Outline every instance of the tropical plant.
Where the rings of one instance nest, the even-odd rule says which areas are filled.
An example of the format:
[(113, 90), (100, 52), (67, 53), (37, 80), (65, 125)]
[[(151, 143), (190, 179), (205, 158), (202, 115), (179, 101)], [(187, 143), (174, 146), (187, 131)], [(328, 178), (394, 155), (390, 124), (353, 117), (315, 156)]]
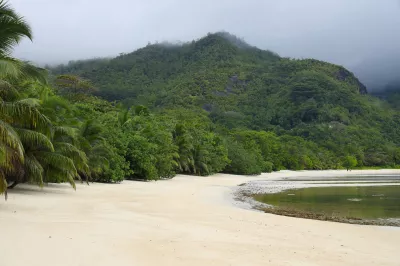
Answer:
[(12, 187), (21, 182), (32, 182), (42, 185), (47, 176), (54, 176), (56, 168), (66, 176), (65, 180), (69, 180), (74, 187), (72, 176), (76, 174), (75, 166), (69, 162), (67, 158), (57, 154), (51, 141), (53, 130), (50, 120), (39, 111), (39, 99), (21, 97), (17, 87), (27, 81), (46, 83), (46, 79), (43, 71), (27, 63), (11, 57), (12, 48), (25, 37), (32, 39), (31, 29), (24, 19), (20, 16), (4, 1), (0, 1), (0, 192), (6, 192), (8, 187)]

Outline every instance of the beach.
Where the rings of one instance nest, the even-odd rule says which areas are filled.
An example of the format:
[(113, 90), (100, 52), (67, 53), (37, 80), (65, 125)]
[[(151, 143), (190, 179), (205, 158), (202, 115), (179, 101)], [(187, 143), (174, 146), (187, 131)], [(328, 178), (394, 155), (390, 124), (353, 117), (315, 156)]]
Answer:
[(363, 174), (400, 174), (399, 170), (370, 170), (366, 171), (322, 171), (280, 172), (251, 177), (220, 174), (208, 177), (178, 176), (171, 180), (152, 182), (141, 182), (125, 181), (120, 184), (78, 184), (76, 192), (66, 184), (51, 184), (42, 189), (28, 185), (18, 186), (8, 194), (8, 201), (0, 200), (0, 223), (2, 230), (0, 245), (1, 264), (9, 266), (86, 265), (150, 265), (288, 265), (399, 265), (398, 250), (400, 246), (400, 228), (344, 224), (279, 216), (255, 211), (234, 200), (234, 194), (238, 185), (251, 181), (289, 177), (316, 177)]

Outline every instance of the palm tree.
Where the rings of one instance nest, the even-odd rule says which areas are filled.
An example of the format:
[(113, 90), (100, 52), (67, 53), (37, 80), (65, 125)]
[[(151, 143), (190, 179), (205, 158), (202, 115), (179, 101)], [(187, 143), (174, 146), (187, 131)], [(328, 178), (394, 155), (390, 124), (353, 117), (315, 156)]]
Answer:
[(7, 188), (6, 176), (9, 176), (14, 170), (15, 163), (24, 163), (24, 148), (18, 134), (11, 125), (11, 123), (18, 123), (33, 127), (38, 123), (41, 117), (35, 111), (31, 112), (30, 107), (23, 104), (15, 103), (9, 103), (4, 101), (5, 96), (15, 93), (9, 79), (15, 79), (25, 73), (27, 73), (24, 68), (24, 63), (9, 56), (13, 47), (20, 42), (23, 37), (27, 37), (32, 40), (32, 34), (29, 26), (5, 1), (1, 0), (0, 3), (0, 90), (1, 92), (0, 105), (0, 193), (5, 192)]
[(35, 67), (30, 64), (11, 57), (11, 53), (15, 45), (17, 45), (22, 39), (28, 37), (31, 41), (33, 37), (31, 29), (24, 18), (19, 15), (8, 5), (7, 1), (0, 0), (0, 80), (10, 79), (15, 80), (20, 78), (33, 77), (42, 81), (46, 81), (45, 80), (42, 74), (43, 70)]
[[(11, 57), (12, 48), (25, 37), (32, 39), (32, 33), (28, 24), (8, 5), (6, 1), (0, 0), (0, 193), (6, 192), (10, 182), (13, 186), (19, 182), (35, 182), (41, 185), (46, 176), (52, 175), (61, 176), (63, 181), (70, 181), (74, 187), (73, 179), (77, 176), (77, 171), (71, 159), (56, 152), (51, 139), (54, 133), (50, 120), (38, 110), (38, 101), (31, 99), (20, 99), (19, 93), (12, 85), (23, 80), (29, 80), (46, 81), (43, 71), (27, 63)], [(61, 145), (57, 143), (57, 148), (61, 150)]]
[(0, 160), (0, 176), (3, 180), (0, 181), (3, 184), (0, 189), (0, 193), (6, 191), (4, 185), (7, 184), (5, 177), (12, 181), (18, 182), (22, 173), (20, 170), (25, 163), (26, 147), (33, 145), (42, 145), (51, 148), (51, 143), (48, 137), (50, 135), (51, 125), (49, 120), (36, 109), (23, 101), (5, 102), (0, 99), (0, 148), (2, 156), (2, 160)]
[(104, 139), (101, 135), (102, 131), (102, 127), (93, 120), (86, 120), (80, 128), (78, 136), (79, 145), (80, 149), (84, 151), (87, 156), (88, 171), (84, 172), (80, 171), (80, 174), (86, 178), (86, 181), (88, 181), (99, 175), (109, 168), (109, 160), (106, 158), (110, 155), (110, 151), (106, 144)]
[(176, 124), (173, 134), (174, 141), (178, 148), (179, 157), (177, 158), (178, 168), (179, 172), (186, 173), (195, 173), (195, 161), (193, 155), (194, 151), (193, 140), (192, 136), (188, 133), (184, 125), (180, 124)]

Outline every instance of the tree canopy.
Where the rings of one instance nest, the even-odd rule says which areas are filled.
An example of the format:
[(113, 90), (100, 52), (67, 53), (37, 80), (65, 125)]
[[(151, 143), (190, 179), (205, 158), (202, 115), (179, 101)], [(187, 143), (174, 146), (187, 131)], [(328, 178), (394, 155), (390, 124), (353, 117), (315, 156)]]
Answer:
[(159, 44), (149, 45), (130, 54), (124, 54), (112, 59), (100, 59), (74, 62), (49, 69), (49, 73), (28, 63), (11, 57), (12, 49), (24, 38), (32, 39), (31, 27), (4, 1), (0, 1), (0, 194), (22, 182), (36, 183), (40, 186), (52, 182), (68, 182), (75, 188), (75, 181), (98, 182), (119, 182), (125, 179), (152, 180), (171, 178), (180, 173), (192, 175), (209, 175), (220, 172), (249, 175), (286, 169), (300, 170), (309, 169), (349, 169), (359, 166), (397, 167), (400, 163), (400, 111), (383, 100), (371, 96), (353, 74), (342, 67), (313, 59), (301, 60), (282, 58), (273, 52), (261, 50), (228, 33), (210, 34), (203, 38), (183, 45)]

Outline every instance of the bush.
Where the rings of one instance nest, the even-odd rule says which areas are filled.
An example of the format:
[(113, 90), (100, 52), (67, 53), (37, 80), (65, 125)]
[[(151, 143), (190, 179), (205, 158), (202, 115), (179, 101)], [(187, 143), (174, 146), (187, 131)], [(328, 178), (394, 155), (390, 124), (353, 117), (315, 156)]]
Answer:
[(273, 163), (268, 161), (265, 161), (263, 164), (263, 170), (261, 170), (265, 173), (271, 173), (273, 171), (274, 167)]

